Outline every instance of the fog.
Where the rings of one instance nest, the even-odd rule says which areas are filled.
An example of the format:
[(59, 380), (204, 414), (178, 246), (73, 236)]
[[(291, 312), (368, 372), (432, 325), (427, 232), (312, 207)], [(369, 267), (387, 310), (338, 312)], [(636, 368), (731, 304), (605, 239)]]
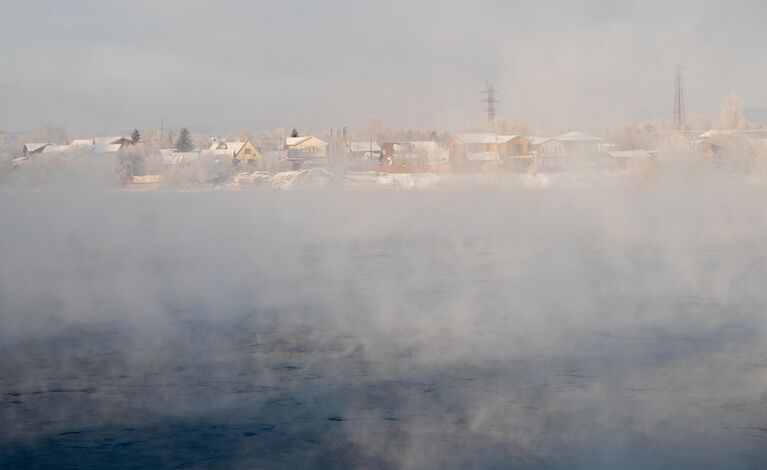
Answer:
[[(767, 468), (767, 136), (762, 125), (767, 94), (759, 78), (767, 71), (763, 41), (766, 2), (663, 1), (452, 1), (323, 2), (10, 0), (0, 18), (0, 398), (0, 468), (282, 468), (756, 469)], [(498, 89), (498, 117), (484, 107), (482, 89), (492, 84)], [(287, 136), (318, 138), (301, 146)]]
[(764, 87), (754, 77), (764, 76), (767, 65), (762, 40), (763, 1), (675, 1), (616, 2), (612, 0), (548, 1), (373, 1), (280, 2), (229, 0), (215, 2), (163, 1), (106, 2), (93, 0), (41, 1), (8, 0), (9, 14), (0, 17), (0, 51), (5, 71), (0, 77), (0, 129), (17, 132), (31, 131), (45, 121), (88, 135), (116, 135), (137, 128), (172, 128), (309, 128), (314, 132), (342, 126), (363, 127), (372, 117), (392, 126), (453, 130), (483, 121), (481, 94), (485, 80), (494, 80), (500, 91), (499, 117), (516, 122), (555, 122), (563, 125), (612, 124), (665, 118), (673, 110), (675, 66), (681, 61), (687, 65), (690, 113), (716, 113), (720, 97), (735, 92), (749, 108), (764, 108), (767, 103)]
[(0, 356), (0, 461), (11, 467), (31, 466), (389, 468), (762, 468), (767, 462), (767, 343), (765, 332), (767, 233), (764, 185), (749, 185), (720, 173), (682, 177), (669, 173), (643, 185), (594, 183), (537, 188), (470, 187), (437, 191), (376, 191), (372, 190), (143, 192), (53, 187), (35, 191), (5, 191), (0, 198)]

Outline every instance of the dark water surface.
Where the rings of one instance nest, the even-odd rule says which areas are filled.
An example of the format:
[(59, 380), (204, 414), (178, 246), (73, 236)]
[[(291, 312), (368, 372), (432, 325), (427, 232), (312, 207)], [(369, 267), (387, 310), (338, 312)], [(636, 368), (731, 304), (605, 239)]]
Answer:
[(765, 336), (767, 297), (767, 222), (759, 190), (702, 187), (685, 193), (610, 189), (607, 195), (589, 191), (425, 193), (306, 192), (300, 193), (4, 194), (0, 202), (3, 235), (0, 241), (0, 468), (637, 468), (767, 468), (767, 342)]

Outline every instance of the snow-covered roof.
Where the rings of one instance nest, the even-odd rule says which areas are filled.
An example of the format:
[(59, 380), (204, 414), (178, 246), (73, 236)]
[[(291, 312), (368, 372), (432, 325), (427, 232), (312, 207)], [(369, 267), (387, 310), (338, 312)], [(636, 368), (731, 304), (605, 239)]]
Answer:
[(42, 151), (42, 153), (46, 154), (55, 153), (60, 153), (65, 152), (71, 150), (71, 149), (69, 145), (64, 145), (48, 144)]
[(50, 144), (46, 143), (26, 143), (24, 146), (28, 152), (35, 152), (40, 150), (44, 148)]
[(724, 129), (711, 129), (699, 135), (698, 138), (705, 139), (721, 136), (729, 136), (733, 135), (737, 133), (737, 131), (728, 130)]
[(286, 139), (286, 146), (290, 147), (291, 146), (295, 146), (313, 139), (317, 144), (322, 145), (328, 145), (324, 141), (312, 136), (306, 136), (304, 137), (290, 137)]
[(536, 136), (530, 136), (532, 137), (528, 137), (528, 139), (531, 145), (540, 145), (546, 142), (552, 138), (550, 137)]
[(123, 145), (118, 143), (119, 144), (113, 144), (95, 145), (93, 149), (93, 153), (115, 153), (120, 151)]
[(75, 144), (59, 145), (51, 145), (46, 146), (42, 152), (42, 153), (47, 154), (69, 152), (76, 152), (80, 153), (82, 152), (94, 154), (115, 153), (121, 150), (122, 144), (89, 145), (79, 145)]
[(87, 146), (94, 145), (94, 139), (74, 139), (70, 144), (70, 146)]
[(556, 140), (562, 142), (600, 142), (604, 140), (604, 139), (579, 132), (575, 131), (571, 131), (560, 135), (554, 138)]
[(648, 151), (642, 150), (624, 150), (622, 151), (610, 151), (605, 153), (610, 156), (617, 159), (628, 158), (644, 158), (652, 156)]
[(433, 141), (413, 141), (409, 142), (404, 143), (411, 146), (415, 151), (436, 151), (440, 148), (437, 143)]
[(201, 156), (200, 152), (195, 151), (189, 152), (178, 152), (171, 149), (161, 149), (160, 154), (162, 157), (165, 164), (170, 165), (176, 165), (185, 162), (193, 161), (197, 160)]
[(372, 149), (372, 152), (380, 152), (381, 150), (380, 146), (375, 142), (350, 142), (349, 147), (350, 151), (355, 152), (370, 152)]
[(309, 139), (309, 137), (288, 137), (286, 140), (286, 145), (289, 146), (294, 146), (303, 142)]
[(230, 151), (236, 154), (242, 149), (246, 142), (242, 141), (234, 141), (230, 142), (224, 141), (213, 141), (211, 145), (210, 150), (225, 150)]
[(114, 136), (109, 137), (97, 137), (93, 139), (93, 143), (97, 145), (121, 144), (125, 142), (130, 141), (130, 138), (126, 137)]
[(474, 134), (459, 134), (456, 139), (462, 143), (467, 144), (483, 144), (506, 143), (520, 136), (517, 135), (502, 135), (490, 133), (476, 133)]

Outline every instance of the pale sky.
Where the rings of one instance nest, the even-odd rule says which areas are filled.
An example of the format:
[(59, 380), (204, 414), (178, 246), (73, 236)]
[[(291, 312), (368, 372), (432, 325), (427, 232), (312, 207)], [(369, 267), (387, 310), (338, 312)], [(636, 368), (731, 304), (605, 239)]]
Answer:
[(382, 119), (385, 125), (458, 130), (484, 118), (480, 92), (486, 79), (495, 80), (499, 91), (499, 116), (515, 122), (542, 120), (577, 123), (625, 122), (672, 114), (674, 65), (682, 59), (689, 75), (688, 109), (690, 113), (715, 113), (723, 94), (737, 93), (746, 108), (767, 108), (767, 48), (764, 41), (767, 22), (767, 2), (761, 1), (501, 1), (266, 1), (220, 0), (212, 1), (6, 0), (0, 20), (0, 130), (27, 131), (46, 121), (70, 129), (111, 131), (158, 126), (163, 117), (167, 126), (225, 127), (258, 130), (278, 127), (310, 129), (363, 125), (371, 118)]

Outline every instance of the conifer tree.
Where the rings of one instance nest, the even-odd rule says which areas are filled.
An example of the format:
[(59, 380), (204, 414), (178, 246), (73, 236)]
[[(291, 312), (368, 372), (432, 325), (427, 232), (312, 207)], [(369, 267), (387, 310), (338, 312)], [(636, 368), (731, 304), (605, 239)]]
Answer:
[(134, 129), (131, 134), (131, 144), (134, 145), (138, 144), (141, 138), (140, 133), (138, 129)]
[(176, 141), (175, 147), (177, 151), (182, 152), (187, 152), (192, 151), (194, 147), (190, 133), (186, 127), (182, 128), (178, 137)]

